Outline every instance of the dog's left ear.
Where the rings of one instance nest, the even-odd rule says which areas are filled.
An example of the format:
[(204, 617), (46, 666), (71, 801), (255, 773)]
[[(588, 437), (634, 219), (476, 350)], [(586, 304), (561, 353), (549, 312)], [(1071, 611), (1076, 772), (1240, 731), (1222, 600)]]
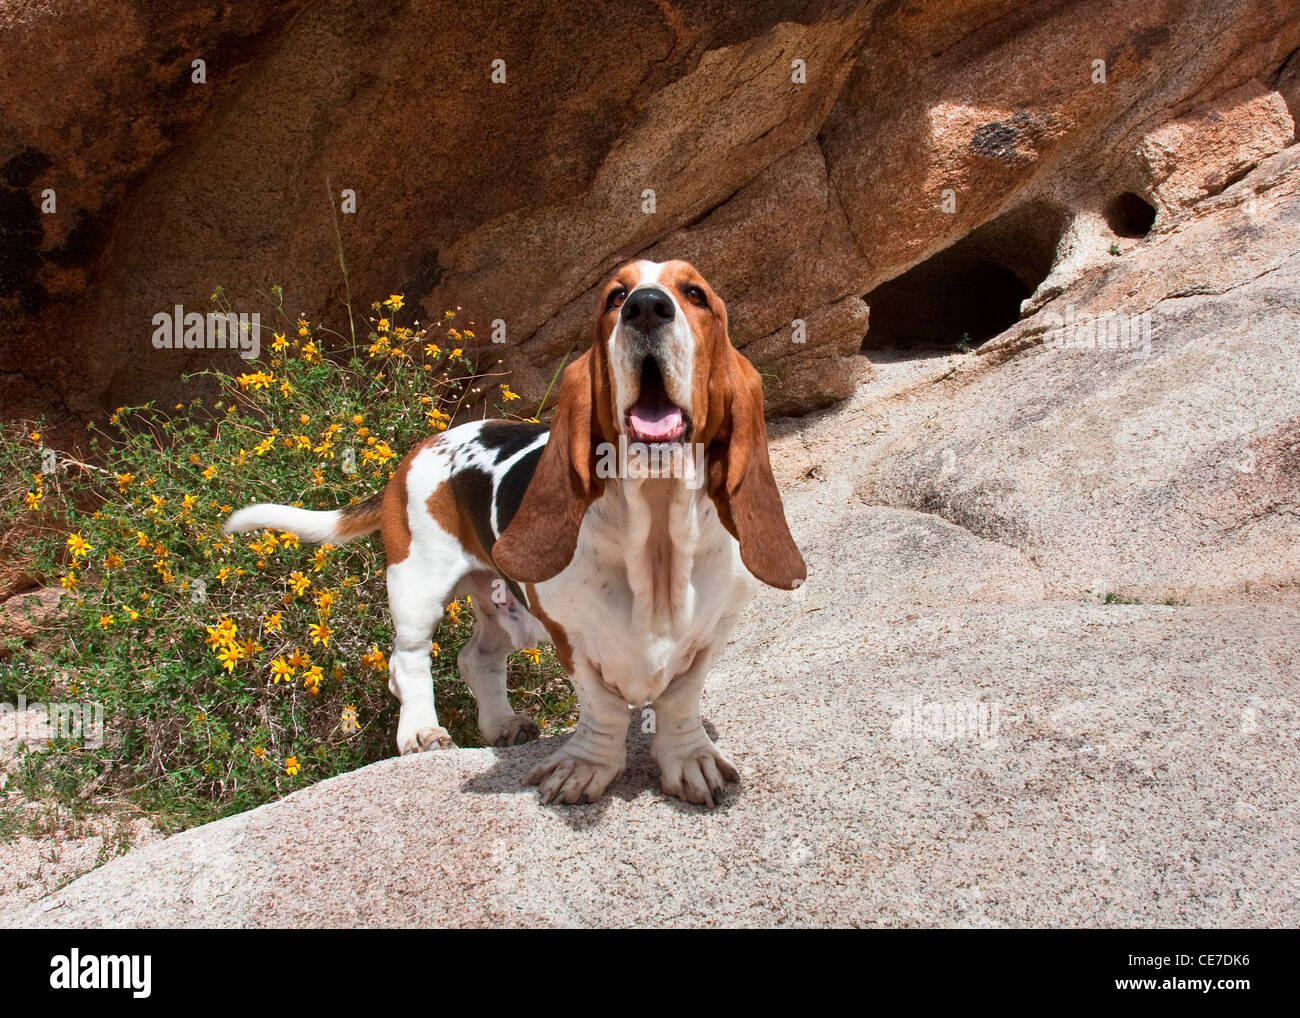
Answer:
[(768, 453), (761, 377), (750, 361), (727, 342), (724, 349), (724, 371), (717, 373), (718, 385), (725, 407), (721, 431), (709, 450), (709, 491), (724, 526), (739, 542), (742, 562), (757, 579), (775, 588), (796, 589), (806, 578), (806, 566), (788, 528)]
[(599, 443), (596, 402), (597, 398), (593, 351), (589, 350), (565, 368), (549, 438), (519, 508), (491, 552), (496, 563), (506, 575), (521, 583), (540, 583), (560, 573), (573, 558), (581, 524), (589, 505), (603, 493), (603, 481), (595, 472), (596, 447)]

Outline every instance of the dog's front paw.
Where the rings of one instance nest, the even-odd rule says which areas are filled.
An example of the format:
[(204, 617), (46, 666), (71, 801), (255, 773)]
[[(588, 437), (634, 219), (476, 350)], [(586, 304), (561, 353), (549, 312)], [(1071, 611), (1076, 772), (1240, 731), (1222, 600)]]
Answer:
[(625, 761), (601, 761), (566, 746), (549, 757), (530, 772), (525, 779), (529, 784), (539, 784), (540, 799), (544, 804), (554, 801), (569, 804), (593, 802), (601, 797), (607, 788), (623, 771)]
[(454, 744), (448, 731), (437, 723), (436, 717), (416, 714), (408, 715), (404, 710), (400, 716), (397, 737), (398, 752), (403, 755), (434, 750), (454, 748)]
[(481, 725), (481, 732), (486, 745), (497, 747), (505, 747), (518, 745), (537, 739), (541, 732), (536, 722), (526, 715), (516, 714), (504, 723)]
[(661, 741), (651, 748), (661, 770), (661, 787), (667, 793), (688, 802), (712, 807), (721, 801), (726, 782), (738, 780), (739, 774), (735, 767), (700, 727), (695, 737), (674, 742)]

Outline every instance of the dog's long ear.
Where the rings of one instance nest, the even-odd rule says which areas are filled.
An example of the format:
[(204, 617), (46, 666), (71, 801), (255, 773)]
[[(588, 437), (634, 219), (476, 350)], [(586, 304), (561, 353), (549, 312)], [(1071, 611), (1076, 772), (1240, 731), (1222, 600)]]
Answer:
[(722, 427), (709, 452), (709, 491), (724, 526), (739, 542), (742, 562), (756, 578), (771, 586), (783, 589), (796, 589), (806, 578), (806, 565), (790, 533), (770, 463), (763, 410), (761, 377), (751, 362), (727, 343), (722, 361), (726, 368), (716, 372), (718, 395), (726, 402)]
[(558, 575), (572, 560), (585, 510), (603, 493), (603, 480), (596, 476), (595, 463), (599, 435), (596, 404), (598, 386), (591, 349), (565, 368), (549, 438), (519, 508), (491, 552), (501, 571), (520, 583), (539, 583)]

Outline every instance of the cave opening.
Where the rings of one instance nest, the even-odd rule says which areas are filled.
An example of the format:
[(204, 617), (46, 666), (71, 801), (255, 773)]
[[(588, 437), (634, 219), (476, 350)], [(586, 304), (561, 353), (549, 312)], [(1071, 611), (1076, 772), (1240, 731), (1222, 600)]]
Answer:
[(861, 348), (865, 352), (893, 349), (907, 358), (943, 355), (972, 349), (1014, 324), (1020, 318), (1021, 306), (1050, 272), (1066, 221), (1063, 211), (1041, 203), (1032, 203), (983, 226), (895, 278), (882, 283), (864, 297), (870, 309), (868, 331)]
[(1112, 232), (1122, 238), (1139, 238), (1145, 236), (1152, 229), (1157, 213), (1155, 207), (1133, 192), (1123, 192), (1108, 202), (1103, 210), (1104, 217)]

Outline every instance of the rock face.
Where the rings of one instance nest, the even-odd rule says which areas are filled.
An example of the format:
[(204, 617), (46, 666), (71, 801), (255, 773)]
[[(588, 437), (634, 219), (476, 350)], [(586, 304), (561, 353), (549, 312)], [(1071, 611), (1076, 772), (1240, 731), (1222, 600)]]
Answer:
[[(1019, 215), (1026, 242), (987, 249), (1028, 294), (1057, 289), (1140, 224), (1143, 200), (1163, 218), (1214, 194), (1291, 140), (1300, 10), (1275, 0), (1126, 0), (1045, 7), (1027, 0), (952, 0), (922, 5), (822, 0), (793, 3), (470, 4), (228, 3), (206, 11), (136, 1), (106, 12), (54, 0), (0, 9), (0, 395), (11, 414), (83, 415), (120, 403), (170, 395), (180, 373), (222, 354), (157, 351), (150, 345), (152, 315), (177, 305), (203, 311), (218, 284), (240, 310), (270, 309), (258, 293), (281, 282), (294, 309), (321, 309), (341, 323), (346, 292), (365, 300), (397, 290), (430, 315), (458, 305), (479, 324), (504, 323), (502, 354), (526, 397), (540, 397), (565, 352), (586, 340), (594, 287), (619, 260), (643, 254), (692, 257), (730, 303), (734, 339), (764, 371), (773, 412), (802, 412), (843, 397), (872, 370), (859, 356), (875, 289), (987, 225), (994, 240)], [(341, 214), (336, 238), (330, 212), (345, 187), (356, 193), (356, 214)], [(340, 241), (349, 267), (347, 287), (337, 260)]]
[(1216, 195), (1263, 159), (1290, 144), (1294, 137), (1294, 124), (1284, 98), (1277, 92), (1269, 90), (1255, 80), (1216, 100), (1162, 126), (1144, 137), (1137, 151), (1143, 165), (1145, 189), (1153, 195), (1162, 211), (1179, 211), (1208, 196)]
[[(1038, 565), (1049, 593), (1124, 593), (1148, 600), (1238, 596), (1259, 585), (1294, 584), (1300, 577), (1300, 374), (1294, 354), (1300, 316), (1300, 148), (1291, 146), (1220, 195), (1168, 223), (1134, 250), (1092, 269), (1033, 314), (968, 357), (955, 359), (948, 377), (935, 377), (921, 413), (905, 404), (889, 404), (889, 426), (875, 440), (842, 451), (858, 464), (862, 500), (935, 513), (985, 538), (1014, 546)], [(823, 448), (816, 425), (804, 443)]]

